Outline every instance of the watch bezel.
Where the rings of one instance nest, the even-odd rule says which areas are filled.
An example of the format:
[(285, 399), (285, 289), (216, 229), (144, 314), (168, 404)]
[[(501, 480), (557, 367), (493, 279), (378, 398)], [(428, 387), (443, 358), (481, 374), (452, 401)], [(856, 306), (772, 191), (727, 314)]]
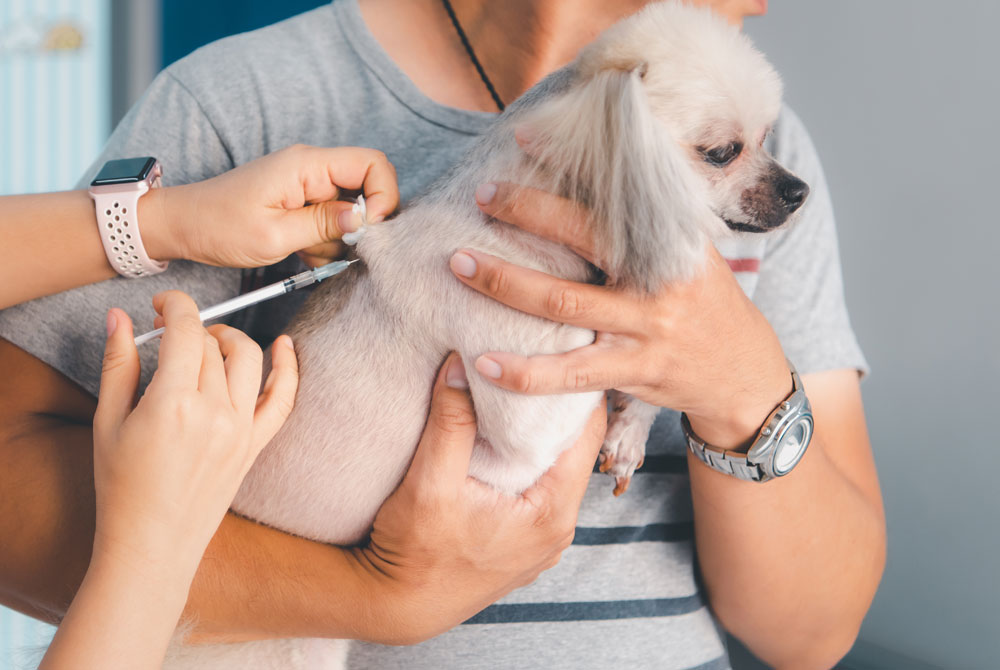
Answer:
[[(771, 469), (775, 477), (784, 476), (793, 470), (805, 454), (811, 440), (814, 428), (813, 418), (810, 412), (803, 412), (787, 423), (775, 441), (774, 447), (771, 453)], [(786, 436), (796, 427), (800, 425), (806, 426), (804, 436), (795, 458), (784, 469), (779, 470), (777, 464), (779, 452), (788, 447), (784, 444)]]
[[(814, 423), (809, 402), (797, 371), (792, 367), (793, 392), (775, 408), (761, 429), (758, 438), (746, 453), (747, 462), (758, 467), (767, 478), (781, 477), (791, 472), (804, 455), (813, 434)], [(799, 455), (789, 467), (779, 471), (773, 465), (782, 440), (787, 434), (789, 429), (801, 421), (807, 421), (809, 428), (805, 442), (806, 446), (800, 450)]]
[[(144, 182), (149, 180), (158, 163), (156, 158), (150, 156), (110, 160), (105, 163), (92, 181), (90, 186), (95, 187), (114, 185), (123, 185)], [(127, 167), (141, 160), (143, 161), (138, 170)]]

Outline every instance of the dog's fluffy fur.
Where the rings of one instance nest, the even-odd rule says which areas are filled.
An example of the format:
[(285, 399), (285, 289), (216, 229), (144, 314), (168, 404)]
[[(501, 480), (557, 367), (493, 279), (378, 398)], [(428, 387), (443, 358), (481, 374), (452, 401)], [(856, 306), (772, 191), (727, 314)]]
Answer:
[[(483, 380), (469, 363), (491, 349), (529, 354), (564, 352), (593, 342), (593, 332), (536, 318), (508, 308), (456, 282), (447, 265), (452, 252), (461, 247), (475, 248), (521, 265), (575, 281), (596, 281), (594, 268), (564, 247), (484, 217), (473, 199), (476, 186), (487, 181), (525, 184), (578, 201), (587, 212), (606, 277), (628, 289), (650, 292), (667, 282), (691, 279), (699, 270), (707, 242), (732, 230), (766, 230), (781, 224), (804, 198), (804, 185), (777, 165), (761, 148), (764, 135), (778, 115), (781, 91), (778, 76), (744, 36), (705, 10), (669, 3), (653, 5), (610, 28), (569, 66), (551, 75), (510, 106), (456, 167), (396, 219), (370, 228), (356, 249), (362, 263), (318, 289), (290, 327), (302, 373), (294, 412), (250, 472), (233, 506), (239, 514), (324, 543), (350, 544), (363, 541), (381, 504), (399, 483), (410, 461), (427, 416), (432, 380), (448, 350), (458, 350), (466, 364), (480, 432), (469, 473), (503, 492), (516, 493), (530, 486), (579, 435), (602, 392), (535, 397), (507, 392)], [(628, 397), (620, 397), (605, 452), (621, 485), (639, 463), (655, 410)], [(269, 644), (258, 642), (256, 654), (264, 664)], [(216, 655), (205, 667), (230, 667)], [(284, 641), (273, 652), (289, 654)]]

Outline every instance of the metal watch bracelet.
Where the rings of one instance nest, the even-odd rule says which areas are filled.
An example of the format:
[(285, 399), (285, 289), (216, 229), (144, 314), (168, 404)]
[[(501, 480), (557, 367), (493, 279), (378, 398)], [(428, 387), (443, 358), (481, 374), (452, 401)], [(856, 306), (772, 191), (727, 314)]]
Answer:
[(714, 470), (748, 481), (762, 482), (788, 474), (801, 459), (810, 441), (813, 430), (813, 420), (810, 405), (799, 376), (793, 365), (788, 361), (794, 389), (767, 417), (750, 447), (745, 451), (727, 450), (707, 443), (695, 434), (685, 413), (681, 415), (681, 423), (689, 449), (700, 460)]

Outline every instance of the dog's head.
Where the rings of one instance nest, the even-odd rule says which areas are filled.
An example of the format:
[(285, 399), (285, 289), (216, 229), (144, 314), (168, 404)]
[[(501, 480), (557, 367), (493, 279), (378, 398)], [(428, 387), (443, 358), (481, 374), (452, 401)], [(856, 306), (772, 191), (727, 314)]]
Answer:
[(591, 210), (598, 241), (609, 267), (628, 283), (653, 289), (662, 281), (692, 276), (706, 240), (725, 234), (725, 227), (738, 232), (766, 232), (784, 225), (805, 200), (810, 188), (776, 162), (764, 149), (764, 140), (780, 111), (782, 86), (777, 73), (744, 35), (711, 12), (674, 2), (654, 4), (611, 27), (583, 51), (571, 67), (572, 79), (552, 103), (533, 106), (528, 120), (545, 139), (540, 162), (562, 175), (561, 191), (586, 203)]

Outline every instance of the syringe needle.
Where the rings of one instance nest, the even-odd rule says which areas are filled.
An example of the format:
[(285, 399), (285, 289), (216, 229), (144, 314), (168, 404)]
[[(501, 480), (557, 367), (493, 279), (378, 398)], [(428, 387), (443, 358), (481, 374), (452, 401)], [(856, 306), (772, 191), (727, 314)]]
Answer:
[[(314, 269), (305, 271), (281, 281), (233, 298), (200, 311), (199, 316), (202, 322), (218, 318), (320, 281), (340, 273), (359, 259), (348, 261), (336, 261)], [(161, 336), (165, 329), (161, 327), (138, 336), (134, 339), (136, 347)]]

